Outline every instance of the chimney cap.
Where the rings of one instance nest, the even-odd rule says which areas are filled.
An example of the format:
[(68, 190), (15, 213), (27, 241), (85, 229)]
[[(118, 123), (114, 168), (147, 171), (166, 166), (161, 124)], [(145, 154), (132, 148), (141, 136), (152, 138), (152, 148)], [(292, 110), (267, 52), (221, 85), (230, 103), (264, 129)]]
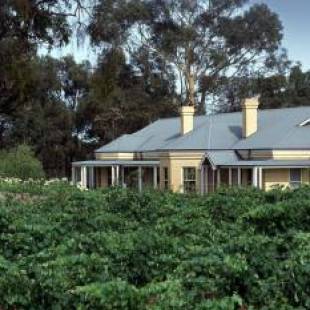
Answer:
[(242, 102), (242, 108), (253, 108), (257, 109), (260, 103), (259, 100), (260, 99), (260, 95), (255, 96), (250, 98), (245, 98)]
[(194, 106), (191, 106), (187, 105), (185, 106), (181, 106), (180, 109), (180, 113), (182, 114), (186, 113), (184, 114), (190, 113), (188, 114), (193, 114), (195, 113), (195, 109)]

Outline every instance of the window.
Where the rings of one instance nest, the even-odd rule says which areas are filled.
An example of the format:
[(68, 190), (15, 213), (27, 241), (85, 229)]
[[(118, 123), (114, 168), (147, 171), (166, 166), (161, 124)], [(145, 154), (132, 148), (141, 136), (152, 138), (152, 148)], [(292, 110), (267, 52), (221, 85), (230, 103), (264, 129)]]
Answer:
[(192, 193), (196, 192), (196, 171), (195, 167), (187, 167), (183, 168), (183, 185), (184, 193)]
[(290, 184), (291, 188), (296, 188), (300, 187), (301, 183), (301, 169), (290, 169)]
[(163, 179), (164, 189), (167, 190), (169, 189), (169, 172), (167, 167), (164, 167), (163, 170)]

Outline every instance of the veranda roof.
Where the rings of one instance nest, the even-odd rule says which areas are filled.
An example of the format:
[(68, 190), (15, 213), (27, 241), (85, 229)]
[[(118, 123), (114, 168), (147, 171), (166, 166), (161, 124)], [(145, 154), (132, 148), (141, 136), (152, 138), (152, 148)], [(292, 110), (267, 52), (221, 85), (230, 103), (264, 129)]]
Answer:
[(310, 160), (277, 160), (273, 159), (259, 160), (244, 160), (240, 159), (236, 152), (227, 150), (229, 151), (209, 151), (205, 153), (205, 157), (209, 160), (210, 163), (213, 168), (219, 167), (255, 167), (255, 166), (259, 167), (280, 168), (284, 167), (293, 168), (307, 167), (310, 168)]
[(73, 162), (72, 165), (76, 167), (84, 166), (93, 167), (102, 167), (121, 166), (157, 166), (159, 165), (159, 161), (145, 161), (141, 160), (139, 161), (135, 160), (129, 161), (131, 160), (110, 160), (112, 161), (104, 160), (91, 160), (89, 161), (83, 161)]

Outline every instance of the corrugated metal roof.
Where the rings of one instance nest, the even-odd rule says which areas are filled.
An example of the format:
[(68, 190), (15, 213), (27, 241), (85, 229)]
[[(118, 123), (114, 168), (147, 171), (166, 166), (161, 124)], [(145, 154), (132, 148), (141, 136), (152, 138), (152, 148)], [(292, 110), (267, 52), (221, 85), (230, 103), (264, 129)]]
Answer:
[(310, 107), (300, 107), (298, 108), (291, 108), (266, 111), (260, 111), (258, 119), (258, 129), (256, 133), (246, 139), (243, 139), (234, 145), (234, 149), (310, 149), (310, 126), (300, 126), (301, 123), (310, 117)]
[(205, 157), (209, 160), (210, 164), (214, 167), (226, 165), (234, 165), (234, 164), (239, 162), (239, 159), (235, 151), (231, 150), (233, 151), (210, 151), (206, 152)]
[(213, 167), (233, 166), (246, 167), (246, 166), (251, 167), (255, 166), (262, 167), (284, 167), (288, 166), (291, 167), (310, 167), (310, 160), (277, 160), (273, 159), (261, 160), (243, 160), (239, 158), (235, 151), (208, 151), (205, 156)]
[(259, 111), (258, 120), (258, 131), (254, 134), (246, 139), (242, 139), (242, 116), (241, 112), (233, 113), (226, 113), (208, 116), (197, 116), (194, 120), (194, 130), (185, 135), (180, 135), (180, 118), (161, 119), (133, 134), (123, 136), (100, 148), (95, 152), (143, 152), (152, 151), (183, 150), (220, 150), (243, 149), (310, 149), (310, 126), (303, 127), (299, 126), (302, 122), (310, 117), (310, 107), (299, 107), (297, 108), (291, 108), (267, 110)]

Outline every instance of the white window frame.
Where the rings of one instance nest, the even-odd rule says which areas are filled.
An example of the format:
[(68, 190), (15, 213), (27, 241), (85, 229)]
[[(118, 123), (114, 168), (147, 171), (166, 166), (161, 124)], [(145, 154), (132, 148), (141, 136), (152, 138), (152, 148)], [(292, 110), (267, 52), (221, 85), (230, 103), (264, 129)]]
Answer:
[[(299, 188), (302, 184), (302, 169), (300, 168), (291, 168), (289, 172), (290, 182), (290, 187), (294, 189)], [(292, 172), (295, 171), (299, 171), (300, 173), (300, 180), (293, 180), (292, 177)]]
[[(196, 167), (192, 166), (185, 166), (183, 167), (182, 168), (182, 185), (183, 193), (189, 194), (192, 193), (196, 193), (197, 191), (197, 171)], [(190, 179), (186, 180), (185, 177), (185, 169), (193, 169), (194, 171), (194, 179)], [(190, 182), (194, 183), (194, 191), (187, 191), (186, 188), (185, 184), (186, 182)]]

